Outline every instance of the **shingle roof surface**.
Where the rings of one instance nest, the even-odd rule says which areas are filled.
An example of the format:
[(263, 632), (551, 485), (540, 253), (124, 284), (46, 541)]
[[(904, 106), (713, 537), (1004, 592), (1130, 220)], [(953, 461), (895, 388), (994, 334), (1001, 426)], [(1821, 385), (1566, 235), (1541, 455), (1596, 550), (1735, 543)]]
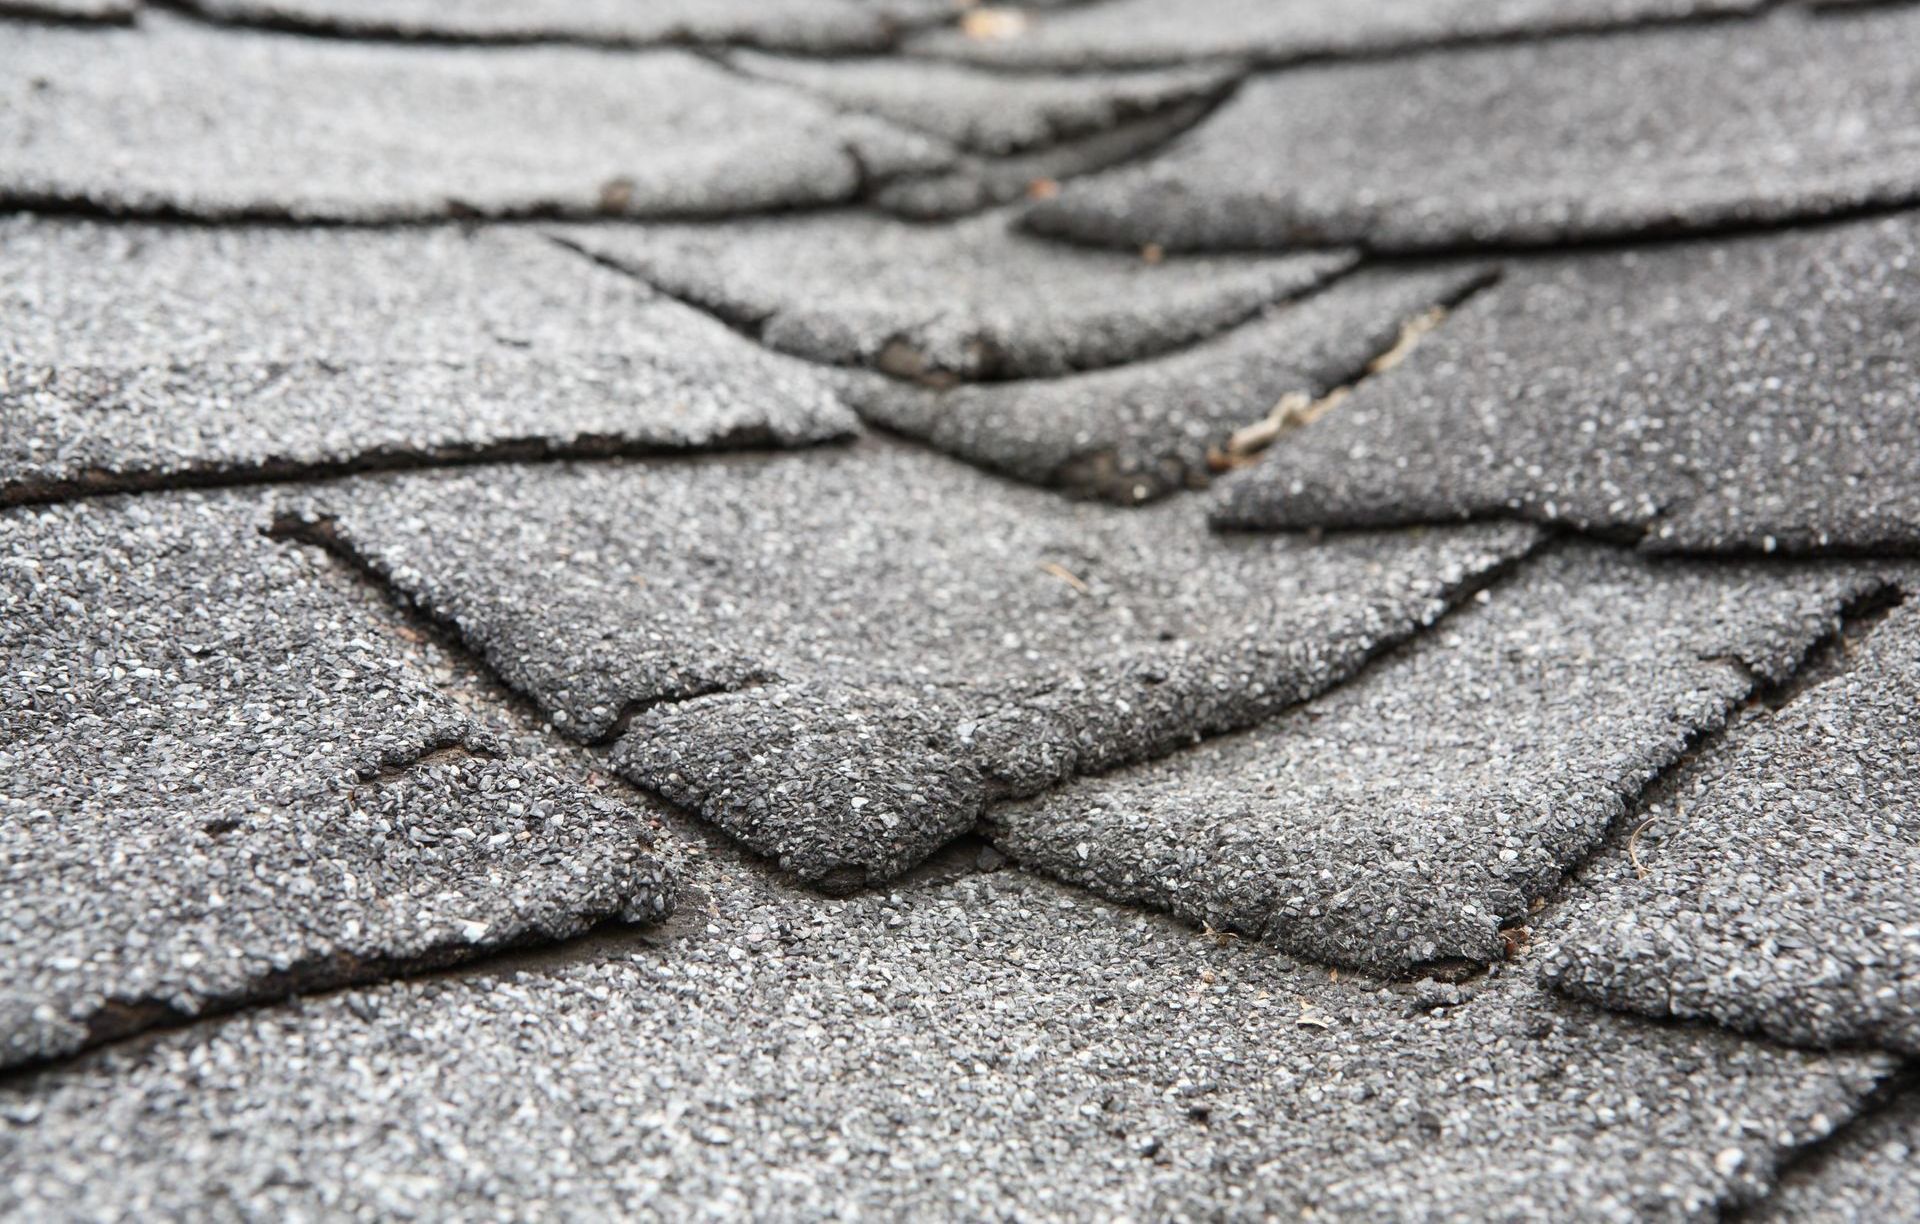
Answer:
[(0, 601), (0, 1215), (23, 1218), (832, 1218), (1905, 1219), (1918, 1211), (1920, 700), (1920, 213), (1920, 4), (1747, 0), (1272, 2), (838, 0), (625, 4), (213, 0), (0, 4)]

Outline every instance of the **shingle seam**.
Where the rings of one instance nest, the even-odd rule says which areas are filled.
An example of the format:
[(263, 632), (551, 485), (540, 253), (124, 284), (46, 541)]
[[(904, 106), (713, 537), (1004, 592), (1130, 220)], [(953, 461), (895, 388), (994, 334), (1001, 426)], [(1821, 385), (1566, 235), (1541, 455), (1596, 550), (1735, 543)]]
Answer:
[[(1702, 755), (1741, 733), (1754, 717), (1771, 717), (1826, 680), (1850, 670), (1849, 647), (1872, 633), (1892, 610), (1900, 606), (1910, 593), (1898, 579), (1880, 576), (1837, 608), (1831, 628), (1812, 642), (1780, 677), (1770, 677), (1745, 659), (1717, 655), (1715, 659), (1736, 670), (1749, 682), (1749, 693), (1718, 724), (1695, 732), (1667, 764), (1625, 798), (1620, 815), (1586, 852), (1566, 868), (1557, 884), (1534, 898), (1529, 914), (1515, 921), (1521, 923), (1547, 915), (1578, 886), (1588, 866), (1609, 854), (1627, 854), (1636, 832), (1670, 803), (1681, 783)], [(1669, 1017), (1645, 1017), (1665, 1022), (1713, 1024), (1709, 1021), (1684, 1021)]]
[[(1304, 427), (1326, 413), (1336, 411), (1340, 402), (1370, 379), (1395, 367), (1432, 331), (1444, 326), (1452, 313), (1499, 282), (1504, 271), (1499, 265), (1489, 265), (1464, 283), (1432, 302), (1426, 315), (1400, 321), (1400, 331), (1393, 341), (1335, 378), (1312, 402), (1297, 412), (1289, 412), (1289, 404), (1276, 405), (1269, 417), (1259, 422), (1248, 422), (1227, 441), (1216, 463), (1223, 469), (1249, 463), (1296, 429)], [(1314, 293), (1343, 278), (1380, 265), (1365, 259), (1312, 289)]]
[[(1125, 98), (1116, 101), (1113, 121), (1103, 126), (1071, 131), (1050, 130), (1046, 139), (999, 154), (958, 145), (962, 152), (989, 161), (999, 157), (1018, 157), (1042, 154), (1095, 136), (1112, 133), (1139, 122), (1169, 116), (1197, 103), (1204, 105), (1181, 130), (1196, 126), (1232, 97), (1247, 74), (1244, 66), (1231, 62), (1221, 66), (1221, 79), (1209, 89), (1197, 90), (1188, 96), (1170, 97), (1151, 105), (1131, 104)], [(736, 58), (724, 52), (737, 48), (710, 48), (696, 52), (715, 66), (747, 82), (784, 87), (802, 94), (842, 114), (876, 120), (944, 144), (953, 144), (951, 137), (911, 120), (842, 102), (827, 91), (776, 75), (762, 74), (740, 64)], [(780, 58), (810, 63), (815, 57), (785, 51), (773, 53)], [(993, 67), (968, 65), (969, 69), (988, 76), (996, 73)], [(1131, 158), (1109, 163), (1108, 168), (1123, 164)], [(1153, 149), (1166, 141), (1145, 142)]]
[[(699, 312), (772, 353), (830, 371), (852, 370), (882, 373), (908, 386), (932, 386), (937, 389), (1020, 383), (1039, 384), (1106, 370), (1123, 370), (1135, 365), (1168, 359), (1200, 347), (1258, 319), (1263, 312), (1276, 307), (1299, 304), (1376, 265), (1364, 259), (1252, 306), (1246, 313), (1223, 321), (1216, 329), (1125, 361), (1076, 369), (1064, 374), (1030, 378), (982, 377), (954, 381), (915, 379), (872, 366), (840, 365), (769, 345), (764, 337), (767, 326), (781, 316), (777, 310), (758, 312), (735, 309), (719, 299), (683, 292), (650, 276), (637, 265), (588, 247), (565, 234), (542, 229), (540, 235), (570, 253), (637, 282), (652, 291)], [(937, 314), (902, 325), (903, 332), (943, 316)], [(900, 436), (924, 448), (925, 440), (900, 432)], [(861, 413), (863, 422), (875, 428), (879, 424)], [(1092, 248), (1110, 254), (1112, 248)]]
[(613, 435), (583, 434), (568, 438), (509, 438), (481, 443), (415, 447), (409, 446), (372, 448), (337, 461), (266, 461), (235, 466), (208, 464), (167, 471), (96, 471), (55, 479), (24, 479), (0, 486), (0, 509), (16, 505), (48, 504), (112, 496), (168, 493), (188, 490), (293, 483), (321, 483), (376, 472), (507, 464), (555, 463), (576, 461), (683, 458), (707, 454), (834, 445), (854, 435), (814, 442), (787, 439), (765, 425), (752, 424), (733, 427), (708, 442), (686, 445), (636, 443)]
[[(745, 35), (722, 38), (697, 38), (682, 34), (665, 37), (625, 37), (609, 34), (598, 35), (553, 31), (534, 35), (439, 32), (403, 29), (374, 20), (331, 17), (302, 18), (284, 14), (263, 13), (250, 16), (223, 16), (207, 11), (192, 0), (141, 0), (145, 4), (209, 28), (281, 34), (334, 41), (395, 45), (406, 47), (463, 49), (557, 46), (612, 51), (723, 49), (777, 50), (793, 54), (793, 49)], [(916, 23), (890, 22), (882, 37), (856, 44), (849, 43), (844, 54), (880, 54), (895, 51), (912, 35), (939, 28), (939, 19)]]

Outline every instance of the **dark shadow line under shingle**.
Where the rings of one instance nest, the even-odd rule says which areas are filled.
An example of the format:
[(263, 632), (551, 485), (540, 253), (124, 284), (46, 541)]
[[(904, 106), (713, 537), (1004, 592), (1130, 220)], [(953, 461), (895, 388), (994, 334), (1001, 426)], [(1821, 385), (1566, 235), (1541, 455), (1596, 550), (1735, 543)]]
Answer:
[[(729, 49), (778, 51), (784, 54), (801, 53), (777, 43), (769, 44), (746, 35), (723, 38), (699, 38), (685, 35), (645, 38), (555, 30), (538, 34), (498, 34), (411, 30), (364, 19), (317, 16), (309, 20), (286, 14), (262, 13), (250, 16), (223, 16), (206, 11), (191, 0), (139, 0), (142, 4), (209, 28), (275, 34), (324, 40), (434, 49), (503, 49), (551, 46), (620, 52)], [(911, 36), (938, 28), (942, 22), (937, 19), (919, 23), (893, 21), (879, 40), (837, 54), (884, 54), (896, 51)]]
[[(1920, 1096), (1920, 1060), (1910, 1060), (1873, 1087), (1859, 1102), (1852, 1114), (1821, 1138), (1787, 1148), (1775, 1166), (1771, 1189), (1777, 1190), (1788, 1177), (1815, 1175), (1831, 1161), (1842, 1158), (1851, 1139), (1908, 1099)], [(1748, 1224), (1761, 1218), (1769, 1205), (1771, 1195), (1744, 1202), (1735, 1202), (1722, 1206), (1716, 1217), (1720, 1224)]]
[(760, 451), (783, 451), (844, 444), (851, 436), (810, 442), (782, 439), (761, 425), (737, 427), (711, 442), (687, 446), (632, 442), (615, 436), (594, 434), (563, 440), (533, 437), (434, 447), (382, 447), (369, 449), (335, 461), (271, 460), (239, 465), (193, 464), (174, 470), (92, 471), (80, 476), (55, 479), (24, 479), (0, 486), (0, 507), (55, 503), (111, 496), (153, 494), (201, 489), (296, 483), (319, 484), (372, 473), (508, 464), (519, 465), (612, 460), (686, 459), (705, 455)]
[[(1178, 356), (1256, 321), (1263, 312), (1277, 307), (1300, 304), (1376, 264), (1365, 259), (1254, 305), (1244, 314), (1222, 322), (1216, 329), (1119, 362), (1081, 367), (1058, 375), (966, 378), (934, 384), (882, 370), (876, 365), (838, 364), (769, 344), (764, 337), (766, 325), (780, 313), (777, 309), (760, 314), (731, 308), (725, 303), (680, 292), (648, 276), (638, 267), (580, 244), (567, 235), (540, 230), (541, 236), (572, 254), (635, 281), (650, 290), (702, 314), (775, 355), (829, 371), (854, 371), (885, 375), (907, 386), (934, 386), (938, 389), (1048, 382), (1108, 370), (1123, 370), (1131, 366)], [(949, 458), (957, 458), (910, 434), (898, 433), (901, 438)], [(901, 224), (934, 227), (955, 224), (956, 220), (919, 222), (891, 216)], [(1111, 256), (1113, 248), (1091, 248)], [(864, 425), (880, 427), (862, 414)], [(1451, 309), (1458, 301), (1438, 303)], [(1474, 293), (1486, 285), (1475, 285)]]
[[(1536, 897), (1527, 919), (1545, 915), (1580, 885), (1587, 868), (1607, 856), (1628, 855), (1638, 831), (1649, 822), (1651, 809), (1671, 806), (1677, 788), (1704, 755), (1740, 736), (1755, 715), (1771, 717), (1825, 681), (1851, 670), (1850, 647), (1872, 633), (1886, 617), (1912, 594), (1894, 577), (1882, 577), (1835, 610), (1834, 627), (1814, 640), (1793, 662), (1789, 671), (1777, 680), (1766, 677), (1743, 659), (1715, 656), (1747, 677), (1751, 690), (1717, 725), (1692, 733), (1676, 756), (1625, 799), (1619, 815), (1592, 845), (1562, 871), (1558, 882)], [(1709, 1020), (1687, 1020), (1641, 1015), (1652, 1021), (1720, 1026)], [(1769, 1040), (1765, 1035), (1741, 1032), (1739, 1037)]]

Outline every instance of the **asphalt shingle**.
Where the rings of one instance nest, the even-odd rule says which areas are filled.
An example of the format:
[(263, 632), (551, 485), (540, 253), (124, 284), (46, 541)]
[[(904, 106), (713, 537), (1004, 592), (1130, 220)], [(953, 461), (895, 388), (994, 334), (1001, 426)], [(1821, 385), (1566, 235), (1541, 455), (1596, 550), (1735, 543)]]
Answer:
[(381, 623), (317, 554), (261, 536), (268, 509), (258, 498), (184, 496), (12, 510), (0, 515), (0, 865), (7, 902), (0, 910), (0, 1066), (65, 1055), (89, 1043), (220, 1006), (447, 962), (516, 941), (564, 937), (604, 917), (656, 920), (670, 905), (669, 885), (639, 814), (514, 758), (407, 663), (394, 623)]
[(1379, 250), (1449, 249), (1478, 244), (1527, 245), (1663, 234), (1843, 215), (1866, 207), (1920, 201), (1920, 138), (1910, 118), (1920, 98), (1920, 9), (1892, 7), (1818, 18), (1789, 7), (1767, 20), (1431, 53), (1408, 59), (1304, 68), (1250, 80), (1203, 125), (1160, 157), (1066, 186), (1058, 198), (1036, 204), (1031, 221), (1049, 233), (1122, 246), (1159, 243), (1169, 250), (1268, 248), (1355, 242)]
[(1031, 792), (1078, 774), (1165, 752), (1201, 733), (1245, 725), (1328, 686), (1380, 648), (1430, 621), (1477, 579), (1531, 547), (1531, 529), (1495, 526), (1383, 539), (1360, 535), (1319, 546), (1285, 537), (1212, 538), (1188, 506), (1119, 511), (1004, 483), (947, 460), (879, 441), (798, 455), (365, 478), (319, 490), (298, 510), (409, 598), (452, 625), (514, 687), (536, 699), (563, 731), (590, 740), (614, 734), (632, 717), (613, 759), (624, 775), (703, 815), (806, 878), (836, 883), (896, 874), (972, 825), (990, 796)]
[(956, 65), (890, 58), (823, 61), (741, 52), (727, 61), (748, 74), (803, 88), (843, 108), (869, 114), (939, 138), (956, 147), (987, 156), (1005, 156), (1093, 134), (1188, 103), (1215, 99), (1235, 81), (1232, 71), (1208, 65), (1130, 72), (1018, 77)]
[(0, 1186), (0, 1209), (45, 1216), (199, 1215), (238, 1201), (283, 1215), (819, 1219), (863, 1217), (1059, 1218), (1700, 1219), (1765, 1191), (1781, 1158), (1841, 1124), (1888, 1064), (1874, 1055), (1817, 1055), (1747, 1042), (1710, 1029), (1665, 1027), (1565, 1003), (1511, 972), (1468, 989), (1384, 988), (1287, 966), (1258, 945), (1224, 945), (1008, 872), (901, 895), (825, 903), (744, 885), (715, 889), (709, 910), (674, 939), (588, 951), (570, 962), (393, 986), (247, 1014), (40, 1076), (30, 1096), (0, 1094), (13, 1177)]
[(1574, 894), (1546, 976), (1558, 988), (1603, 1005), (1665, 1017), (1700, 1019), (1813, 1047), (1872, 1045), (1920, 1055), (1920, 714), (1920, 609), (1895, 609), (1831, 677), (1764, 721), (1746, 727), (1692, 766), (1676, 791), (1675, 810), (1649, 818), (1632, 858), (1619, 854)]
[(1595, 544), (1559, 549), (1348, 685), (1267, 724), (1161, 761), (1086, 781), (988, 814), (994, 841), (1011, 856), (1113, 898), (1166, 908), (1192, 921), (1263, 938), (1315, 960), (1393, 971), (1440, 960), (1497, 961), (1508, 947), (1501, 928), (1526, 920), (1530, 905), (1594, 848), (1641, 788), (1766, 681), (1783, 678), (1813, 641), (1836, 625), (1841, 608), (1879, 585), (1868, 571), (1822, 566), (1806, 569), (1651, 561)]
[(1283, 420), (1314, 416), (1320, 398), (1365, 373), (1369, 363), (1394, 350), (1405, 330), (1484, 282), (1486, 268), (1462, 267), (1431, 272), (1362, 271), (1295, 302), (1275, 304), (1235, 328), (1177, 351), (1116, 367), (1063, 376), (936, 389), (907, 385), (884, 376), (848, 374), (836, 384), (843, 398), (871, 423), (925, 440), (943, 451), (1027, 482), (1130, 504), (1205, 484), (1217, 466), (1233, 461), (1225, 452), (1233, 433), (1277, 415)]
[(748, 80), (683, 50), (616, 52), (571, 47), (413, 48), (225, 30), (147, 16), (136, 30), (19, 25), (6, 29), (0, 88), (16, 118), (0, 136), (0, 203), (75, 206), (112, 213), (382, 222), (471, 216), (708, 215), (844, 201), (893, 174), (945, 166), (952, 154), (930, 139), (834, 110), (790, 88)]
[(818, 369), (767, 352), (694, 310), (529, 233), (421, 229), (386, 232), (123, 225), (20, 217), (0, 222), (0, 503), (92, 490), (484, 457), (801, 444), (849, 435), (859, 427)]
[(1505, 281), (1462, 307), (1400, 367), (1360, 388), (1352, 398), (1225, 486), (1215, 521), (1238, 527), (1353, 526), (1513, 515), (1643, 539), (1643, 547), (1668, 551), (1912, 549), (1920, 545), (1920, 490), (1912, 459), (1920, 450), (1920, 220), (1902, 216), (1788, 233), (1544, 261), (1514, 268)]
[(1272, 302), (1298, 295), (1352, 265), (1351, 254), (1331, 252), (1248, 259), (1183, 259), (1155, 263), (1131, 254), (1077, 249), (1036, 239), (1012, 227), (1013, 216), (1001, 211), (950, 225), (918, 225), (866, 213), (836, 212), (715, 224), (580, 226), (564, 230), (565, 239), (686, 301), (698, 303), (774, 348), (822, 362), (873, 366), (901, 376), (948, 380), (1048, 375), (1139, 359), (1228, 329)]

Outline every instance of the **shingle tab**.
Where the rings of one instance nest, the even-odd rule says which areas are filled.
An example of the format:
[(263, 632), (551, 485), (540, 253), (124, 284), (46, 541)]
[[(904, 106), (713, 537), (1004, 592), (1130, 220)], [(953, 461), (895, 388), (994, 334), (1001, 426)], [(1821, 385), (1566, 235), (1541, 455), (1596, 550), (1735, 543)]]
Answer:
[(994, 840), (1010, 855), (1110, 897), (1169, 909), (1193, 921), (1260, 937), (1315, 960), (1395, 971), (1439, 960), (1498, 961), (1506, 946), (1501, 933), (1597, 845), (1643, 785), (1679, 759), (1698, 735), (1717, 728), (1764, 679), (1782, 677), (1847, 604), (1880, 582), (1872, 573), (1846, 568), (1793, 569), (1654, 562), (1591, 545), (1562, 548), (1343, 687), (1252, 731), (988, 813)]
[(890, 174), (945, 166), (952, 154), (932, 140), (834, 110), (786, 87), (750, 81), (682, 50), (615, 52), (568, 47), (460, 49), (387, 46), (219, 29), (148, 17), (134, 31), (21, 26), (7, 30), (7, 53), (0, 61), (0, 93), (15, 98), (15, 119), (0, 136), (0, 203), (73, 206), (117, 214), (367, 222), (484, 216), (713, 215), (847, 200)]
[(624, 775), (703, 815), (807, 878), (837, 883), (896, 874), (974, 824), (986, 800), (1167, 751), (1202, 732), (1246, 725), (1347, 675), (1373, 652), (1433, 619), (1465, 588), (1532, 545), (1531, 529), (1477, 528), (1388, 539), (1358, 536), (1319, 547), (1286, 538), (1215, 539), (1185, 506), (1129, 511), (1079, 503), (1004, 483), (937, 456), (877, 441), (852, 448), (784, 456), (369, 478), (317, 491), (302, 509), (407, 597), (449, 622), (511, 685), (535, 698), (565, 732), (593, 740), (626, 729), (613, 759)]
[(9, 511), (0, 517), (0, 870), (7, 887), (0, 913), (0, 1066), (65, 1055), (89, 1043), (226, 1005), (445, 963), (520, 940), (564, 937), (603, 917), (660, 918), (671, 901), (665, 869), (649, 855), (650, 829), (638, 814), (515, 757), (408, 663), (394, 628), (337, 588), (317, 554), (262, 538), (268, 508), (256, 498), (186, 496)]
[(971, 37), (952, 29), (927, 32), (909, 45), (920, 54), (993, 65), (1073, 70), (1096, 66), (1148, 66), (1206, 59), (1281, 64), (1332, 57), (1380, 54), (1442, 44), (1543, 37), (1571, 32), (1752, 13), (1766, 0), (1379, 0), (1359, 6), (1337, 0), (1187, 0), (1177, 5), (1158, 0), (1100, 0), (1030, 15), (1004, 37)]
[(1920, 9), (1892, 6), (1843, 16), (1813, 17), (1789, 8), (1769, 20), (1502, 46), (1276, 73), (1250, 81), (1202, 126), (1161, 157), (1066, 186), (1058, 198), (1036, 205), (1031, 220), (1050, 234), (1125, 246), (1157, 242), (1169, 250), (1275, 248), (1334, 243), (1397, 251), (1548, 244), (1782, 223), (1920, 200), (1920, 142), (1910, 116), (1920, 92)]
[(1920, 607), (1897, 609), (1848, 655), (1842, 670), (1764, 721), (1748, 726), (1692, 766), (1675, 791), (1675, 811), (1648, 819), (1632, 858), (1618, 854), (1574, 894), (1546, 976), (1559, 988), (1600, 1004), (1665, 1017), (1701, 1019), (1814, 1047), (1873, 1045), (1920, 1055), (1920, 713)]
[(1920, 262), (1920, 221), (1902, 216), (1781, 234), (1549, 260), (1515, 267), (1504, 282), (1468, 303), (1409, 358), (1226, 486), (1215, 521), (1239, 527), (1351, 526), (1513, 515), (1633, 538), (1661, 551), (1825, 551), (1920, 548)]
[(700, 304), (777, 349), (826, 363), (875, 366), (903, 376), (950, 380), (1048, 375), (1136, 360), (1227, 329), (1275, 301), (1300, 294), (1352, 265), (1351, 253), (1329, 252), (1238, 260), (1204, 258), (1151, 263), (1136, 255), (1080, 250), (1039, 240), (1011, 228), (1012, 215), (1000, 212), (949, 225), (917, 225), (867, 213), (837, 212), (712, 224), (570, 227), (566, 239), (683, 299)]
[(819, 370), (767, 352), (693, 310), (529, 233), (419, 229), (388, 232), (132, 225), (20, 217), (0, 222), (0, 503), (90, 491), (486, 457), (803, 444), (849, 435), (858, 425)]
[(285, 1216), (431, 1214), (447, 1206), (485, 1217), (1018, 1218), (1254, 1218), (1702, 1220), (1763, 1192), (1784, 1157), (1841, 1124), (1891, 1061), (1870, 1055), (1815, 1055), (1573, 1006), (1508, 973), (1469, 989), (1382, 988), (1283, 965), (1259, 946), (1220, 944), (1008, 872), (940, 888), (826, 904), (739, 881), (710, 885), (711, 910), (662, 944), (581, 949), (566, 962), (354, 993), (234, 1018), (44, 1075), (12, 1125), (0, 1207), (28, 1216), (202, 1215), (236, 1200)]
[(1124, 503), (1142, 502), (1207, 483), (1216, 467), (1245, 460), (1227, 453), (1234, 433), (1270, 420), (1284, 437), (1287, 422), (1324, 410), (1320, 398), (1364, 374), (1369, 364), (1392, 351), (1407, 330), (1484, 281), (1487, 268), (1467, 266), (1429, 271), (1368, 270), (1316, 291), (1301, 300), (1269, 306), (1247, 322), (1190, 346), (1120, 366), (1063, 376), (932, 389), (874, 375), (847, 375), (837, 385), (844, 399), (875, 425), (923, 439), (944, 451), (1027, 482)]

